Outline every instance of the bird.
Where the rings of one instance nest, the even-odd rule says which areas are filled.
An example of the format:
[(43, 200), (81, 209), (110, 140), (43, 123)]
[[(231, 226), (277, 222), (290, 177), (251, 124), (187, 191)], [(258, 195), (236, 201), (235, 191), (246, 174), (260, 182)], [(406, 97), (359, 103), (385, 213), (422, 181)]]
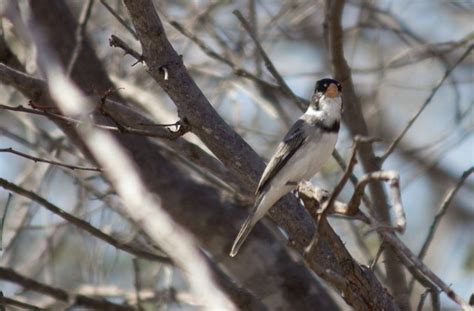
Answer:
[(300, 181), (309, 179), (320, 171), (322, 167), (331, 155), (336, 145), (343, 110), (342, 97), (342, 87), (339, 82), (331, 78), (325, 78), (317, 81), (310, 102), (309, 106), (305, 112), (290, 128), (267, 165), (260, 179), (256, 192), (256, 198), (254, 206), (246, 220), (243, 224), (234, 242), (229, 255), (233, 257), (237, 254), (240, 248), (255, 225), (279, 199), (289, 192), (296, 189)]

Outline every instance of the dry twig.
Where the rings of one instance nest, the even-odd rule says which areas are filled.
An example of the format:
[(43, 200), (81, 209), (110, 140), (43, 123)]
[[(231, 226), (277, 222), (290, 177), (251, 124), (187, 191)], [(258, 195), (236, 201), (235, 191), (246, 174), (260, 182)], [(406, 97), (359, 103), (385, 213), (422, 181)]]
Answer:
[(32, 156), (22, 152), (15, 150), (12, 148), (0, 148), (0, 152), (9, 153), (17, 155), (24, 158), (29, 159), (35, 162), (39, 162), (48, 163), (53, 165), (62, 167), (67, 168), (72, 170), (76, 170), (93, 171), (99, 172), (103, 171), (99, 168), (95, 168), (87, 167), (72, 165), (67, 164), (52, 160), (44, 159), (38, 157)]
[(94, 1), (92, 0), (88, 0), (83, 6), (83, 8), (79, 18), (79, 23), (76, 30), (75, 36), (75, 40), (76, 40), (74, 49), (69, 62), (66, 68), (66, 72), (67, 76), (70, 76), (73, 70), (82, 47), (85, 32), (87, 23), (88, 23)]
[(404, 136), (427, 106), (430, 104), (434, 96), (454, 69), (468, 56), (471, 55), (470, 53), (474, 47), (474, 44), (471, 44), (457, 61), (450, 67), (446, 71), (441, 79), (432, 90), (428, 97), (418, 110), (412, 117), (397, 138), (392, 142), (383, 155), (379, 157), (380, 163), (383, 163), (387, 158), (394, 150)]
[(252, 27), (243, 16), (241, 12), (236, 9), (233, 13), (239, 20), (252, 39), (262, 57), (266, 67), (275, 79), (283, 91), (292, 99), (296, 106), (303, 110), (305, 109), (305, 105), (299, 99), (292, 91), (279, 73), (261, 45), (258, 39), (255, 35), (255, 33), (252, 29)]
[(17, 284), (28, 290), (31, 290), (46, 295), (63, 302), (70, 306), (78, 306), (89, 307), (98, 310), (132, 311), (136, 309), (129, 306), (116, 304), (103, 299), (82, 295), (76, 295), (68, 292), (62, 289), (45, 284), (24, 276), (12, 269), (0, 267), (0, 279)]
[(169, 258), (161, 256), (142, 250), (138, 249), (135, 247), (122, 242), (91, 225), (87, 222), (63, 210), (42, 197), (33, 192), (11, 183), (0, 177), (0, 187), (28, 198), (40, 204), (51, 212), (95, 237), (119, 249), (139, 257), (160, 262), (170, 263)]
[[(446, 213), (448, 208), (454, 197), (458, 191), (462, 186), (467, 178), (474, 172), (474, 167), (471, 168), (463, 172), (462, 176), (457, 183), (448, 193), (442, 203), (439, 209), (434, 218), (433, 222), (430, 227), (426, 238), (418, 255), (418, 257), (422, 262), (434, 237), (436, 231), (443, 217)], [(414, 283), (414, 279), (412, 279), (409, 284), (409, 288), (410, 294), (413, 289)]]

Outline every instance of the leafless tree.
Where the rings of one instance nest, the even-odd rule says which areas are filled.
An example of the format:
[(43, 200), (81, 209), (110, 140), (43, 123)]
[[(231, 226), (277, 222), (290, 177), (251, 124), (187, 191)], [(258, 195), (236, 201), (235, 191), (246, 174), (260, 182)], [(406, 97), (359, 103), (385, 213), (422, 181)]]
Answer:
[[(109, 0), (85, 1), (22, 0), (1, 2), (0, 77), (3, 100), (0, 104), (0, 152), (1, 220), (0, 309), (53, 309), (142, 310), (169, 309), (260, 310), (397, 310), (457, 308), (471, 310), (468, 297), (473, 290), (474, 248), (472, 233), (474, 182), (468, 177), (473, 173), (472, 19), (474, 8), (469, 2), (380, 2), (359, 0), (195, 1)], [(234, 237), (254, 200), (254, 192), (266, 162), (288, 126), (306, 109), (314, 81), (330, 75), (343, 84), (344, 122), (337, 149), (321, 174), (281, 199), (270, 211), (266, 220), (256, 226), (237, 258), (227, 256)]]

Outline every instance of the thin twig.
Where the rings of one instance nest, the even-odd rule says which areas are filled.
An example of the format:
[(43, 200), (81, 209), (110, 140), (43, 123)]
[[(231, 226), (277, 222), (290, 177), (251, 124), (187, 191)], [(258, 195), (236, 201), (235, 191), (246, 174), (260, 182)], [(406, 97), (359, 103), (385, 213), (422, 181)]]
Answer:
[[(284, 91), (281, 86), (268, 82), (262, 79), (258, 76), (244, 68), (240, 67), (229, 59), (224, 57), (207, 45), (199, 38), (195, 35), (185, 29), (182, 25), (175, 21), (171, 21), (170, 24), (177, 30), (186, 37), (195, 43), (205, 54), (214, 59), (228, 66), (232, 69), (234, 74), (250, 80), (261, 86), (261, 87), (279, 91), (283, 93), (287, 97), (291, 98), (291, 96)], [(308, 101), (300, 97), (295, 95), (299, 101), (303, 103), (303, 108), (298, 107), (301, 111), (305, 110), (308, 105)]]
[(426, 298), (430, 292), (430, 290), (428, 289), (426, 290), (421, 294), (419, 303), (418, 303), (417, 307), (417, 311), (422, 311), (423, 309), (424, 303), (426, 299)]
[(454, 187), (450, 191), (446, 196), (441, 205), (439, 210), (435, 216), (434, 220), (430, 227), (428, 235), (422, 247), (418, 256), (422, 260), (424, 258), (436, 231), (441, 221), (452, 201), (454, 197), (462, 186), (467, 178), (474, 172), (474, 166), (463, 172), (462, 176)]
[(47, 310), (31, 304), (14, 299), (13, 298), (5, 297), (1, 294), (0, 295), (0, 311), (4, 311), (7, 310), (3, 307), (7, 306), (11, 306), (29, 310)]
[[(464, 171), (461, 177), (454, 187), (449, 191), (442, 203), (429, 229), (427, 237), (417, 257), (421, 260), (423, 260), (434, 237), (436, 231), (443, 217), (446, 213), (448, 208), (454, 197), (462, 186), (467, 178), (474, 172), (474, 167), (472, 167), (465, 171)], [(414, 283), (414, 279), (412, 279), (409, 284), (409, 292), (413, 291)]]
[(142, 64), (145, 60), (144, 56), (139, 53), (126, 44), (125, 42), (116, 36), (115, 35), (111, 35), (109, 39), (109, 45), (112, 47), (117, 47), (122, 49), (125, 53), (125, 55), (128, 54), (135, 58), (137, 61), (136, 63), (132, 64), (132, 67), (138, 63), (141, 62)]
[(38, 157), (32, 156), (16, 150), (10, 147), (11, 148), (0, 148), (0, 152), (11, 153), (33, 161), (36, 162), (48, 163), (54, 165), (67, 168), (72, 170), (76, 170), (93, 171), (99, 172), (103, 171), (99, 168), (86, 167), (71, 165), (52, 160), (43, 159)]
[[(439, 311), (441, 310), (441, 306), (439, 294), (439, 291), (435, 289), (431, 289), (430, 292), (431, 299), (432, 305), (432, 310), (435, 311)], [(470, 310), (472, 311), (472, 309)]]
[(83, 6), (79, 19), (79, 23), (76, 30), (75, 37), (75, 46), (71, 57), (67, 66), (66, 73), (67, 76), (70, 76), (75, 65), (83, 45), (84, 35), (87, 23), (91, 14), (92, 8), (94, 1), (92, 0), (88, 0)]
[(46, 200), (42, 197), (13, 183), (11, 183), (0, 177), (0, 187), (11, 191), (28, 198), (38, 203), (54, 214), (58, 216), (95, 237), (117, 248), (126, 252), (145, 259), (167, 263), (170, 263), (170, 259), (166, 257), (160, 256), (134, 247), (128, 244), (122, 242), (91, 225), (87, 222), (67, 212)]
[(284, 92), (287, 94), (300, 109), (304, 109), (306, 107), (293, 92), (286, 83), (282, 77), (279, 73), (261, 45), (258, 39), (255, 35), (250, 24), (248, 22), (243, 16), (241, 12), (237, 10), (233, 11), (233, 13), (239, 20), (244, 28), (248, 33), (254, 42), (256, 46), (262, 57), (266, 67), (275, 79)]
[(0, 220), (0, 250), (3, 250), (3, 230), (5, 221), (10, 204), (11, 203), (12, 195), (10, 192), (8, 195), (7, 202), (6, 202), (2, 217)]
[(80, 306), (89, 307), (98, 310), (119, 310), (130, 311), (135, 309), (133, 307), (118, 304), (97, 298), (83, 295), (75, 295), (66, 291), (61, 288), (51, 286), (37, 281), (20, 274), (14, 270), (9, 268), (0, 267), (0, 279), (17, 284), (26, 289), (34, 291), (51, 297), (57, 300), (65, 302), (70, 304), (70, 306)]
[[(190, 128), (186, 122), (178, 122), (180, 126), (177, 131), (165, 130), (161, 129), (159, 125), (156, 126), (159, 127), (152, 130), (145, 130), (141, 129), (133, 128), (129, 126), (121, 124), (121, 127), (91, 123), (94, 127), (109, 131), (121, 132), (122, 133), (135, 135), (162, 138), (173, 140), (189, 132)], [(83, 121), (51, 112), (35, 109), (26, 108), (20, 105), (14, 107), (0, 104), (0, 109), (28, 113), (45, 116), (50, 118), (68, 123), (79, 125), (84, 125)]]
[(377, 251), (376, 255), (371, 263), (369, 268), (373, 271), (374, 270), (379, 259), (384, 249), (384, 243), (382, 242)]
[(388, 230), (380, 229), (378, 231), (382, 236), (385, 242), (391, 245), (393, 249), (397, 255), (402, 261), (405, 266), (410, 269), (410, 266), (418, 271), (428, 278), (432, 282), (440, 289), (452, 300), (461, 306), (462, 310), (468, 311), (472, 309), (467, 303), (464, 299), (455, 292), (443, 281), (424, 264), (409, 248), (392, 233), (387, 231)]
[[(255, 0), (248, 0), (248, 8), (250, 21), (250, 25), (252, 25), (252, 32), (254, 37), (259, 41), (258, 24)], [(254, 51), (255, 64), (256, 72), (257, 76), (261, 76), (262, 72), (261, 59), (261, 55), (258, 50), (257, 47)]]
[(379, 158), (381, 164), (387, 159), (387, 158), (394, 150), (397, 146), (401, 140), (417, 119), (423, 111), (430, 103), (434, 96), (447, 78), (448, 78), (451, 73), (466, 57), (470, 55), (471, 50), (474, 48), (474, 44), (471, 44), (458, 60), (450, 67), (448, 68), (443, 76), (433, 89), (428, 97), (423, 104), (419, 109), (413, 116), (409, 121), (398, 137), (393, 141), (387, 149), (385, 153)]
[(126, 22), (126, 21), (119, 16), (118, 13), (115, 12), (113, 8), (109, 6), (105, 0), (100, 0), (101, 4), (119, 21), (119, 23), (123, 25), (137, 41), (138, 39), (138, 37), (136, 33)]
[(137, 258), (133, 258), (132, 260), (134, 275), (134, 280), (135, 294), (137, 307), (139, 311), (144, 311), (142, 304), (141, 295), (140, 297), (141, 286), (140, 267), (139, 262)]

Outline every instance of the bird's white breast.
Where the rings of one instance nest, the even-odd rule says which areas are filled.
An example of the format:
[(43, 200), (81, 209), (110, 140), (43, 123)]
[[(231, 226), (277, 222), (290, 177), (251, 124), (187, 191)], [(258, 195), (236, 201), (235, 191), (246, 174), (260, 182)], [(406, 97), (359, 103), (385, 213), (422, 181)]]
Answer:
[[(279, 186), (283, 186), (288, 182), (298, 182), (302, 180), (308, 179), (315, 175), (320, 170), (331, 155), (337, 140), (337, 133), (325, 133), (323, 134), (320, 132), (313, 134), (317, 137), (311, 138), (298, 150), (282, 169), (274, 180)], [(272, 182), (273, 185), (277, 186), (277, 185)]]

